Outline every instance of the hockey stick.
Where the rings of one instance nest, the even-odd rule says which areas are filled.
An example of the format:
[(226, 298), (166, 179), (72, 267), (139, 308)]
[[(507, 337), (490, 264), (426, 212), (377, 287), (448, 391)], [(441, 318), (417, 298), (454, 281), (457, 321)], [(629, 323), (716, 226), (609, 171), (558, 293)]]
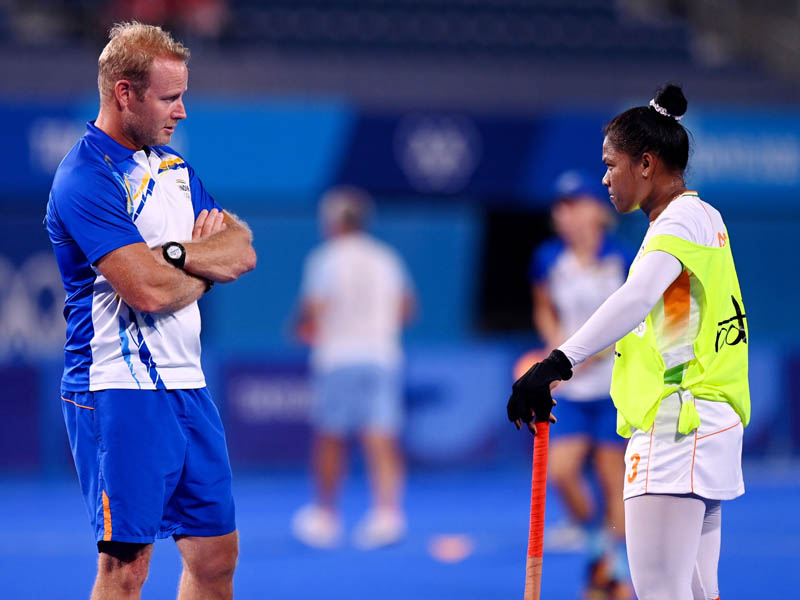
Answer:
[(535, 423), (536, 433), (534, 441), (529, 536), (526, 565), (526, 574), (524, 600), (539, 600), (541, 591), (544, 522), (545, 512), (546, 488), (547, 468), (549, 441), (549, 421)]

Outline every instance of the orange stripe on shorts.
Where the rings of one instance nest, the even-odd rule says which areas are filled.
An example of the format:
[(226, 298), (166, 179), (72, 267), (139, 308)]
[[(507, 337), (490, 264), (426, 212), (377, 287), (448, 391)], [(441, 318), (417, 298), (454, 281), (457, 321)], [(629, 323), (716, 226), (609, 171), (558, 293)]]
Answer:
[(109, 498), (103, 489), (102, 494), (103, 510), (104, 528), (104, 532), (103, 541), (111, 541), (112, 532), (111, 515)]
[(94, 407), (86, 406), (78, 404), (73, 400), (66, 398), (61, 397), (63, 401), (71, 403), (80, 408), (86, 408), (84, 409), (94, 410)]

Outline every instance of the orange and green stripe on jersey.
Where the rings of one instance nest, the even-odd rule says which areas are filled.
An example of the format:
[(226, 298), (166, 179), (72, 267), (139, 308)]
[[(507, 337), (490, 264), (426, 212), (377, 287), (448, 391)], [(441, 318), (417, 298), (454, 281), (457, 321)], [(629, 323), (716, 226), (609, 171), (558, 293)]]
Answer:
[(691, 285), (689, 273), (685, 268), (663, 294), (664, 326), (665, 334), (676, 338), (686, 334), (689, 327), (691, 304)]

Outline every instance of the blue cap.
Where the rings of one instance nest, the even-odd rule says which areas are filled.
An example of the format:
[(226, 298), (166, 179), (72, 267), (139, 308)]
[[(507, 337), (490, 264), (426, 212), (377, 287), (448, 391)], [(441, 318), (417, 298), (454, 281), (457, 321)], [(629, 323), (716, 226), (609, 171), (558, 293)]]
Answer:
[(602, 183), (600, 178), (591, 175), (585, 171), (577, 169), (572, 169), (564, 172), (558, 176), (553, 185), (553, 196), (556, 201), (569, 197), (586, 196), (590, 197), (605, 205), (608, 201), (608, 193), (606, 188)]

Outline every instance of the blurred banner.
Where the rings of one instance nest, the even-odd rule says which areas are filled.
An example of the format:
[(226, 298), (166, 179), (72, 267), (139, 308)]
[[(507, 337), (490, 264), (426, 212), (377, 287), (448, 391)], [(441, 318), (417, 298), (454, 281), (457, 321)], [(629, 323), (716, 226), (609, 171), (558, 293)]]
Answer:
[(15, 202), (18, 198), (35, 197), (46, 198), (56, 168), (68, 150), (85, 131), (85, 123), (80, 106), (57, 104), (48, 105), (26, 102), (18, 104), (0, 104), (0, 120), (3, 124), (3, 134), (7, 149), (14, 147), (14, 152), (8, 152), (0, 167), (0, 202), (7, 204)]
[[(407, 453), (412, 460), (424, 463), (447, 463), (479, 460), (496, 456), (502, 444), (498, 437), (505, 423), (503, 391), (509, 383), (511, 354), (506, 347), (473, 344), (466, 347), (440, 346), (416, 347), (409, 353), (405, 384), (406, 422), (404, 440)], [(306, 461), (311, 440), (308, 422), (312, 390), (305, 361), (289, 362), (280, 358), (255, 362), (253, 356), (227, 362), (222, 371), (224, 392), (223, 413), (232, 461), (244, 466)]]
[(231, 460), (239, 465), (248, 466), (276, 463), (294, 463), (305, 461), (310, 444), (310, 429), (308, 425), (311, 391), (304, 363), (287, 363), (283, 361), (255, 362), (251, 356), (248, 362), (228, 362), (223, 371), (225, 395), (223, 414)]
[(0, 361), (58, 356), (63, 346), (65, 333), (65, 323), (62, 315), (64, 292), (58, 267), (42, 223), (43, 207), (42, 215), (34, 217), (10, 215), (0, 219), (0, 295)]
[[(530, 436), (525, 432), (517, 432), (505, 417), (505, 404), (510, 389), (512, 364), (519, 355), (505, 344), (474, 343), (456, 346), (437, 344), (414, 345), (408, 352), (405, 382), (406, 420), (402, 440), (408, 458), (413, 464), (446, 465), (486, 462), (525, 456), (530, 452)], [(207, 375), (225, 424), (232, 463), (238, 468), (305, 464), (310, 447), (311, 431), (308, 422), (312, 392), (304, 360), (289, 361), (278, 356), (249, 353), (245, 356), (227, 355)], [(5, 416), (0, 422), (0, 472), (62, 473), (71, 468), (66, 436), (60, 413), (58, 366), (53, 360), (0, 363), (5, 393), (0, 395), (0, 409)], [(760, 345), (751, 350), (752, 419), (744, 438), (744, 456), (787, 457), (800, 451), (800, 395), (796, 373), (800, 372), (800, 351), (787, 355), (779, 347)]]
[[(503, 413), (514, 361), (536, 337), (529, 331), (491, 338), (476, 327), (481, 269), (497, 267), (485, 255), (486, 215), (495, 210), (533, 211), (546, 220), (552, 179), (566, 166), (585, 168), (601, 177), (602, 122), (615, 111), (504, 116), (437, 111), (398, 113), (362, 111), (339, 101), (197, 102), (188, 104), (189, 116), (174, 140), (222, 204), (242, 213), (254, 232), (260, 267), (232, 286), (218, 286), (202, 300), (204, 353), (209, 382), (227, 425), (232, 457), (237, 466), (305, 460), (309, 439), (307, 420), (310, 393), (303, 353), (288, 333), (304, 258), (320, 237), (315, 208), (319, 192), (339, 180), (360, 184), (378, 194), (379, 210), (372, 230), (402, 253), (419, 293), (421, 312), (408, 334), (406, 448), (412, 460), (427, 463), (475, 461), (527, 451), (528, 438), (513, 435)], [(800, 113), (716, 112), (697, 110), (686, 121), (698, 148), (690, 161), (689, 184), (725, 212), (751, 327), (751, 379), (754, 417), (745, 437), (745, 452), (781, 456), (800, 452), (800, 404), (796, 310), (797, 284), (784, 262), (796, 254), (794, 238), (800, 202)], [(63, 288), (42, 222), (53, 171), (96, 111), (94, 100), (70, 105), (0, 104), (6, 145), (14, 150), (0, 165), (0, 373), (7, 388), (0, 396), (0, 411), (13, 417), (0, 420), (0, 469), (59, 472), (70, 466), (60, 411), (59, 374), (64, 339)], [(765, 260), (764, 248), (782, 260)], [(629, 238), (642, 239), (638, 229)]]
[(38, 471), (42, 465), (40, 432), (39, 425), (42, 396), (38, 381), (38, 369), (32, 365), (0, 365), (0, 379), (3, 383), (3, 392), (0, 396), (0, 407), (3, 417), (0, 421), (0, 471), (14, 472), (19, 471)]
[(745, 111), (717, 110), (712, 112), (694, 111), (681, 122), (692, 132), (695, 151), (690, 157), (689, 182), (704, 192), (724, 197), (746, 208), (751, 208), (756, 199), (759, 207), (796, 211), (797, 204), (794, 200), (800, 190), (800, 111), (787, 110), (782, 112), (750, 109)]
[[(189, 117), (178, 129), (172, 145), (185, 154), (215, 195), (245, 203), (299, 205), (313, 203), (321, 189), (340, 181), (361, 185), (374, 193), (428, 195), (494, 202), (547, 204), (551, 183), (567, 163), (602, 177), (601, 149), (603, 124), (614, 114), (614, 110), (551, 113), (511, 116), (425, 110), (399, 113), (375, 113), (335, 100), (263, 101), (259, 102), (190, 100), (187, 106)], [(700, 188), (705, 197), (724, 197), (730, 208), (748, 208), (756, 195), (761, 207), (797, 212), (797, 203), (788, 201), (800, 191), (800, 111), (705, 111), (700, 107), (684, 120), (696, 143), (687, 177), (690, 187)], [(0, 104), (6, 146), (16, 148), (0, 166), (1, 203), (13, 203), (20, 198), (45, 197), (55, 168), (71, 145), (83, 134), (85, 121), (94, 117), (96, 106), (89, 100), (75, 105)]]

